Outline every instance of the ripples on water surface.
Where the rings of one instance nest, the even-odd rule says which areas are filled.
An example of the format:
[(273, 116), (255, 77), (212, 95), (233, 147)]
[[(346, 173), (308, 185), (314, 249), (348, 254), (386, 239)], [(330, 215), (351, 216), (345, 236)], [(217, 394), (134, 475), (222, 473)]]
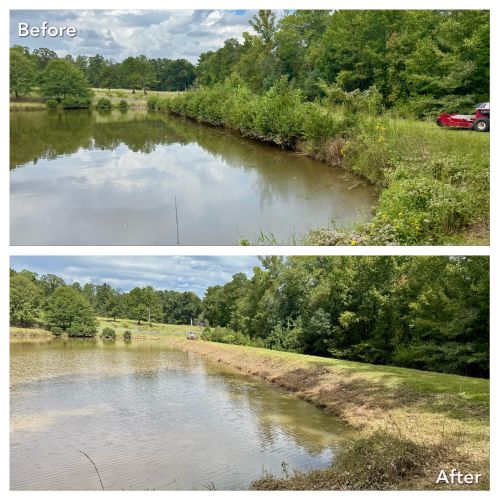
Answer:
[(11, 343), (11, 489), (101, 489), (92, 464), (77, 450), (85, 451), (97, 465), (106, 489), (203, 489), (213, 484), (217, 489), (244, 489), (264, 471), (282, 475), (282, 462), (286, 463), (289, 471), (328, 466), (347, 434), (340, 421), (309, 404), (198, 356), (169, 348), (161, 341), (134, 341), (130, 344), (55, 340), (51, 341), (15, 341)]
[(176, 196), (180, 245), (237, 245), (243, 237), (255, 243), (262, 232), (286, 243), (305, 235), (309, 229), (333, 224), (344, 226), (367, 220), (376, 198), (374, 189), (351, 175), (295, 153), (243, 138), (233, 133), (160, 114), (134, 111), (103, 114), (87, 111), (45, 112), (12, 112), (10, 173), (11, 203), (11, 244), (19, 245), (177, 245), (175, 202)]

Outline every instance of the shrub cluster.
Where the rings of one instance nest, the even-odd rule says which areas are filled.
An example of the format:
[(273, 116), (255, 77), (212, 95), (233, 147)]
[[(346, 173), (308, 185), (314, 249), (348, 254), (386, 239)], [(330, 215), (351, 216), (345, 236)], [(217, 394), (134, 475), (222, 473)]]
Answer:
[(205, 327), (201, 335), (201, 339), (215, 342), (239, 345), (243, 345), (259, 347), (264, 347), (264, 342), (257, 339), (253, 339), (243, 333), (234, 331), (228, 328), (218, 326), (213, 328)]
[(55, 109), (58, 107), (58, 103), (56, 99), (48, 99), (46, 102), (47, 107), (50, 109)]
[(57, 337), (62, 336), (62, 335), (64, 332), (62, 328), (55, 326), (54, 325), (51, 329), (51, 331), (52, 335)]
[(159, 99), (155, 97), (148, 98), (148, 108), (168, 111), (173, 114), (195, 119), (201, 122), (217, 126), (224, 126), (239, 130), (244, 135), (291, 148), (301, 139), (307, 139), (317, 145), (327, 137), (344, 133), (348, 122), (344, 117), (336, 115), (323, 108), (319, 114), (315, 105), (304, 101), (301, 91), (296, 89), (283, 75), (275, 85), (262, 95), (253, 94), (237, 76), (208, 88), (202, 87), (196, 90), (186, 92), (176, 97)]
[(96, 108), (100, 110), (110, 110), (112, 106), (111, 100), (103, 97), (99, 99), (96, 105)]
[(73, 323), (67, 330), (68, 337), (76, 337), (91, 338), (95, 338), (97, 332), (95, 326), (90, 324), (77, 323)]
[(118, 108), (123, 111), (128, 110), (129, 106), (128, 102), (124, 99), (121, 99), (118, 104)]
[(115, 340), (116, 338), (116, 333), (114, 329), (107, 327), (102, 330), (101, 337), (102, 338), (106, 340)]
[(76, 97), (67, 97), (61, 101), (62, 107), (65, 109), (79, 109), (88, 108), (90, 104), (90, 99), (88, 98)]

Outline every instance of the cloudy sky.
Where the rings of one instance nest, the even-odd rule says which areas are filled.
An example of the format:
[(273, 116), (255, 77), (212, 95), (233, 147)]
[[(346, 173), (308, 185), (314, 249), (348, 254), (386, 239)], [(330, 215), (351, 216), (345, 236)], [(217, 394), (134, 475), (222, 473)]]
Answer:
[(116, 288), (127, 291), (134, 287), (151, 285), (158, 289), (171, 289), (179, 291), (193, 291), (202, 296), (208, 286), (227, 283), (234, 273), (244, 272), (251, 277), (253, 267), (259, 264), (258, 258), (253, 256), (12, 256), (11, 267), (18, 271), (28, 269), (41, 275), (51, 273), (62, 277), (68, 285), (73, 282), (101, 284), (105, 282)]
[[(32, 48), (45, 47), (54, 50), (59, 56), (70, 55), (94, 55), (98, 53), (106, 57), (119, 61), (131, 55), (135, 56), (143, 54), (151, 58), (163, 57), (175, 59), (184, 58), (194, 63), (202, 52), (219, 49), (225, 40), (231, 37), (235, 37), (241, 40), (243, 31), (251, 31), (248, 21), (256, 12), (247, 10), (12, 10), (10, 17), (10, 45), (18, 44)], [(47, 21), (49, 26), (73, 26), (77, 28), (77, 35), (73, 38), (68, 37), (60, 38), (18, 37), (18, 22), (27, 22), (30, 26), (41, 26), (43, 21)]]

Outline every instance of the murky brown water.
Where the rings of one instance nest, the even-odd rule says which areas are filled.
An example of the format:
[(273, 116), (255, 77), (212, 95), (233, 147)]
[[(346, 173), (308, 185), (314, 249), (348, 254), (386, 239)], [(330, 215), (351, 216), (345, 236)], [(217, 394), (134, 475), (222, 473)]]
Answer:
[(162, 341), (133, 341), (130, 345), (119, 341), (113, 344), (79, 340), (25, 341), (11, 341), (11, 489), (72, 490), (101, 489), (92, 464), (78, 450), (86, 452), (97, 465), (106, 489), (142, 490), (199, 489), (214, 487), (218, 489), (244, 489), (265, 470), (281, 476), (284, 468), (290, 471), (328, 466), (347, 437), (346, 430), (338, 420), (307, 403), (196, 355), (171, 349)]
[(176, 198), (180, 245), (237, 245), (244, 237), (255, 244), (262, 233), (282, 243), (292, 243), (306, 234), (309, 229), (334, 225), (342, 227), (368, 220), (376, 198), (375, 190), (355, 177), (295, 153), (243, 138), (236, 134), (155, 113), (135, 111), (100, 114), (95, 111), (39, 112), (11, 112), (11, 151), (10, 172), (11, 243), (15, 245), (177, 245)]

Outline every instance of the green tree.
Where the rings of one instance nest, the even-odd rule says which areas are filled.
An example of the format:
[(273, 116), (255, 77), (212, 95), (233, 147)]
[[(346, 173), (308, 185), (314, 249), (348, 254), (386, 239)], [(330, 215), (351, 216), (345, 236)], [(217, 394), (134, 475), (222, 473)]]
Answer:
[(90, 95), (90, 89), (84, 75), (79, 68), (65, 60), (59, 59), (51, 59), (48, 63), (41, 77), (42, 82), (40, 88), (42, 96), (46, 99), (54, 99), (60, 103), (64, 100), (70, 98), (80, 100), (88, 104)]
[(16, 273), (10, 276), (10, 320), (11, 324), (16, 325), (29, 326), (39, 318), (42, 299), (42, 294), (40, 289), (30, 275), (26, 273)]
[(127, 294), (126, 303), (127, 311), (128, 315), (140, 325), (142, 321), (147, 321), (151, 325), (153, 320), (157, 320), (161, 318), (162, 309), (159, 294), (153, 287), (149, 286), (142, 288), (136, 287)]
[(46, 319), (49, 325), (57, 327), (67, 331), (71, 329), (75, 330), (75, 336), (80, 328), (84, 332), (92, 332), (95, 336), (97, 323), (95, 313), (85, 296), (70, 286), (59, 286), (48, 299), (46, 307)]
[(125, 86), (130, 89), (135, 93), (136, 90), (141, 89), (145, 93), (156, 82), (156, 76), (153, 64), (146, 56), (141, 55), (137, 57), (127, 57), (121, 64), (121, 71), (124, 78)]
[(110, 92), (112, 88), (117, 88), (119, 85), (119, 65), (107, 61), (102, 68), (100, 73), (99, 86), (103, 88), (107, 88)]
[(52, 50), (45, 48), (38, 48), (33, 50), (32, 57), (39, 71), (43, 71), (45, 69), (49, 62), (58, 58), (57, 54)]
[(36, 66), (27, 54), (17, 48), (10, 48), (10, 93), (14, 95), (16, 99), (20, 96), (24, 96), (30, 92), (36, 80)]
[(99, 87), (103, 86), (106, 87), (106, 85), (102, 85), (102, 81), (103, 71), (106, 66), (106, 62), (103, 56), (97, 54), (94, 56), (88, 57), (86, 71), (85, 75), (91, 87)]
[(43, 291), (45, 296), (50, 296), (58, 287), (66, 285), (65, 284), (64, 280), (58, 276), (54, 274), (49, 273), (41, 276), (40, 280)]

